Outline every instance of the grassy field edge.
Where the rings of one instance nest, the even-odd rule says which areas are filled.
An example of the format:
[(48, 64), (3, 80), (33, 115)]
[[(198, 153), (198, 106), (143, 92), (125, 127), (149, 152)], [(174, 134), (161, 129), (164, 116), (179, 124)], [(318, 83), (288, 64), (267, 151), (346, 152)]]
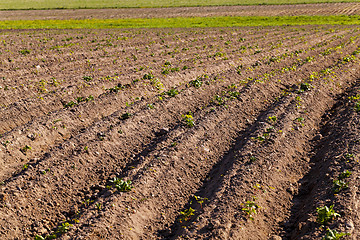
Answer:
[(61, 9), (87, 9), (110, 8), (151, 8), (174, 7), (190, 7), (213, 6), (224, 6), (269, 5), (299, 4), (335, 3), (360, 2), (353, 0), (224, 0), (201, 0), (190, 2), (187, 0), (176, 0), (170, 1), (160, 0), (155, 2), (150, 0), (138, 1), (130, 0), (116, 1), (110, 0), (96, 1), (92, 0), (92, 1), (87, 0), (65, 1), (46, 0), (27, 1), (14, 0), (12, 1), (2, 1), (0, 4), (0, 10), (38, 10)]
[(143, 18), (133, 19), (107, 19), (57, 20), (18, 20), (0, 21), (0, 29), (84, 29), (96, 29), (119, 28), (182, 28), (205, 27), (229, 27), (252, 26), (270, 26), (293, 25), (352, 25), (359, 24), (360, 16), (349, 16), (343, 15), (341, 16), (273, 16), (269, 17), (259, 16), (225, 17), (227, 16), (213, 17), (188, 17), (166, 18), (155, 18), (147, 19)]

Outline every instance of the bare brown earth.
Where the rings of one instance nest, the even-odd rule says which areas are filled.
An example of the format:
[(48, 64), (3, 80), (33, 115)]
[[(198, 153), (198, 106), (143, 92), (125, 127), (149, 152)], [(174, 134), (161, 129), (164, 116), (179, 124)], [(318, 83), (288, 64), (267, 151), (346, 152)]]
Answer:
[[(360, 34), (358, 26), (307, 26), (303, 27), (264, 27), (146, 30), (9, 30), (0, 32), (0, 221), (0, 239), (49, 239), (53, 236), (59, 239), (322, 239), (327, 227), (352, 234), (346, 239), (359, 239), (359, 153), (359, 112), (355, 108), (360, 96), (360, 81), (359, 54)], [(341, 215), (322, 228), (316, 221), (316, 207), (332, 206)], [(334, 195), (333, 182), (345, 169), (352, 173), (346, 180), (349, 187)], [(117, 189), (112, 181), (115, 177), (132, 181), (130, 192)], [(190, 110), (195, 126), (189, 126), (184, 119)], [(256, 206), (256, 212), (247, 215), (247, 203)], [(186, 216), (185, 212), (192, 209), (193, 215)]]
[(311, 15), (360, 15), (360, 3), (322, 3), (320, 4), (283, 5), (238, 6), (227, 6), (205, 7), (191, 7), (169, 8), (140, 8), (118, 9), (86, 9), (64, 10), (29, 10), (7, 11), (0, 11), (0, 20), (13, 20), (58, 19), (87, 19), (96, 18), (100, 19), (123, 18), (152, 18), (175, 17), (200, 17), (223, 16), (288, 16)]

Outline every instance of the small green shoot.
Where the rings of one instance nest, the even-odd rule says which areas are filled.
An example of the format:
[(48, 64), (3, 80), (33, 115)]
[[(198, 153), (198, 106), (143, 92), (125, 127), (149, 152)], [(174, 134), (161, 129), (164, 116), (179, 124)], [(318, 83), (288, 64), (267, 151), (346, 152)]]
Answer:
[(213, 102), (218, 105), (224, 105), (226, 102), (227, 98), (219, 96), (220, 95), (216, 95), (214, 98)]
[(174, 88), (173, 88), (166, 92), (167, 95), (171, 97), (174, 97), (179, 94), (178, 90)]
[(338, 240), (345, 236), (351, 235), (348, 233), (344, 233), (340, 232), (340, 233), (335, 230), (332, 230), (328, 228), (327, 229), (326, 235), (321, 239), (324, 240)]
[(93, 78), (90, 76), (83, 76), (83, 80), (85, 80), (87, 82), (91, 81)]
[(101, 203), (96, 203), (95, 205), (96, 209), (100, 211), (102, 208), (102, 207)]
[(305, 82), (300, 84), (300, 88), (298, 92), (299, 93), (304, 93), (302, 92), (309, 91), (311, 89), (311, 85), (308, 83)]
[(71, 101), (69, 102), (65, 104), (64, 103), (64, 108), (70, 108), (77, 105), (78, 104), (73, 101)]
[(120, 118), (121, 120), (125, 120), (131, 117), (133, 115), (130, 113), (126, 113), (122, 114)]
[(257, 209), (261, 208), (260, 207), (259, 205), (255, 203), (256, 197), (253, 197), (253, 201), (248, 201), (245, 203), (243, 209), (242, 207), (242, 211), (243, 211), (249, 216), (250, 220), (254, 220), (254, 215), (257, 214)]
[(356, 112), (360, 112), (360, 101), (359, 101), (355, 103), (355, 110)]
[(208, 198), (204, 198), (199, 196), (194, 195), (194, 197), (197, 202), (197, 204), (198, 202), (203, 210), (203, 204), (207, 199), (208, 201)]
[(201, 87), (203, 83), (201, 79), (201, 77), (198, 78), (190, 82), (190, 85), (194, 86), (196, 88), (200, 88)]
[(338, 179), (342, 180), (346, 178), (351, 177), (349, 176), (353, 173), (348, 170), (347, 170), (343, 172), (339, 175)]
[(331, 207), (326, 206), (317, 208), (317, 213), (318, 215), (316, 220), (319, 224), (324, 225), (328, 224), (330, 222), (334, 219), (341, 216), (333, 210), (334, 205), (329, 206)]
[(185, 210), (180, 212), (181, 216), (179, 219), (180, 224), (181, 223), (185, 221), (189, 221), (191, 217), (192, 216), (193, 216), (196, 210), (195, 210), (190, 207), (189, 209)]
[(110, 182), (114, 184), (115, 188), (116, 188), (121, 192), (128, 192), (132, 190), (133, 186), (130, 184), (132, 184), (131, 180), (124, 181), (123, 179), (120, 179), (116, 177), (115, 176), (113, 180), (110, 180)]
[(185, 123), (189, 128), (194, 127), (195, 124), (193, 118), (192, 113), (190, 110), (189, 113), (184, 115), (182, 115), (183, 120)]
[(150, 109), (154, 109), (155, 108), (154, 104), (147, 104), (147, 108)]
[(45, 240), (45, 238), (39, 235), (36, 235), (34, 239), (35, 240)]
[(334, 193), (338, 193), (343, 190), (348, 188), (348, 183), (346, 183), (346, 182), (342, 180), (337, 179), (333, 181), (333, 185), (332, 189)]
[(271, 124), (272, 122), (272, 124), (276, 123), (277, 119), (277, 116), (269, 116), (268, 118)]
[(21, 151), (21, 152), (25, 154), (27, 151), (33, 149), (29, 146), (27, 145), (19, 150)]

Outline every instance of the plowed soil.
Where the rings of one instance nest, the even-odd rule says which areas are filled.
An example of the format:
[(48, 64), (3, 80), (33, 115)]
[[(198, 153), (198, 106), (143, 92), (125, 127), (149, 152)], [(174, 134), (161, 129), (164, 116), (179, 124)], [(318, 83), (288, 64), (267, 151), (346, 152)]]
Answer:
[[(360, 180), (359, 157), (360, 105), (359, 26), (309, 26), (291, 27), (141, 30), (90, 30), (0, 31), (1, 48), (0, 93), (0, 239), (140, 239), (320, 239), (325, 236), (327, 228), (350, 234), (347, 239), (359, 239), (358, 185)], [(317, 221), (317, 208), (332, 205), (339, 216), (322, 227)], [(352, 173), (344, 180), (347, 185), (337, 191), (333, 183), (346, 169)], [(117, 179), (123, 179), (127, 184), (116, 186)]]
[(148, 18), (193, 17), (231, 16), (286, 16), (315, 15), (360, 15), (360, 3), (353, 2), (355, 3), (331, 3), (309, 4), (281, 5), (240, 6), (226, 6), (204, 7), (188, 7), (166, 8), (135, 8), (113, 9), (87, 9), (61, 10), (29, 10), (7, 11), (1, 11), (0, 20), (17, 20), (21, 19), (25, 20), (44, 19), (89, 19), (96, 18), (101, 19), (124, 18)]

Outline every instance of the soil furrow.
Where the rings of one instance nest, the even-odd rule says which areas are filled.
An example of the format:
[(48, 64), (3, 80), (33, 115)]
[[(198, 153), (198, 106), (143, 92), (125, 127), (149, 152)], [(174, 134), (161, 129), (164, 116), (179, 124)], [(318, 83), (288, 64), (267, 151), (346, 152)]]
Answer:
[[(49, 116), (38, 119), (13, 132), (4, 135), (3, 142), (9, 141), (12, 149), (18, 151), (17, 155), (20, 157), (20, 163), (25, 164), (27, 159), (34, 157), (38, 157), (35, 153), (42, 151), (49, 151), (45, 146), (49, 146), (49, 140), (53, 137), (53, 143), (59, 143), (59, 141), (65, 140), (72, 135), (76, 134), (76, 131), (92, 124), (94, 122), (82, 120), (85, 118), (89, 120), (92, 118), (96, 121), (96, 119), (100, 119), (114, 111), (119, 109), (118, 105), (123, 106), (127, 99), (130, 99), (131, 96), (137, 96), (144, 92), (142, 88), (137, 87), (125, 92), (124, 96), (113, 96), (102, 98), (96, 101), (96, 104), (92, 104), (82, 105), (74, 111), (62, 110), (58, 112), (51, 113)], [(34, 149), (25, 155), (18, 150), (27, 145), (31, 146), (32, 143)], [(42, 135), (37, 138), (35, 142), (31, 138), (36, 136), (36, 132), (42, 130)], [(211, 71), (217, 71), (216, 69), (224, 71), (227, 67), (218, 66)], [(88, 105), (90, 105), (92, 109), (91, 113), (86, 110)], [(46, 138), (47, 142), (38, 141), (39, 138)], [(61, 120), (59, 123), (55, 124), (56, 120)], [(61, 129), (57, 134), (55, 129)], [(48, 127), (47, 133), (43, 131)], [(209, 71), (206, 73), (210, 74), (213, 73)], [(8, 168), (10, 172), (13, 168)], [(187, 77), (192, 77), (191, 75), (187, 75)], [(94, 105), (98, 108), (92, 108)], [(252, 75), (248, 75), (249, 77), (253, 77)], [(273, 67), (278, 64), (270, 66)], [(44, 122), (46, 123), (44, 127)]]
[[(324, 123), (318, 132), (318, 136), (313, 143), (313, 147), (309, 155), (311, 169), (308, 172), (299, 182), (300, 187), (298, 194), (294, 196), (293, 203), (289, 217), (284, 221), (282, 235), (288, 239), (319, 239), (325, 235), (327, 228), (335, 229), (339, 232), (346, 232), (351, 234), (349, 239), (357, 239), (359, 234), (354, 224), (358, 219), (357, 211), (358, 207), (357, 192), (358, 173), (357, 175), (359, 149), (358, 144), (359, 137), (357, 133), (359, 120), (358, 115), (355, 110), (353, 101), (349, 101), (349, 97), (359, 95), (359, 80), (358, 78), (356, 84), (340, 98), (333, 108), (327, 114), (323, 116)], [(335, 221), (329, 223), (326, 228), (322, 228), (316, 220), (317, 216), (316, 212), (316, 208), (334, 205), (334, 209), (342, 215)], [(333, 183), (343, 171), (349, 171), (354, 174), (349, 179), (345, 179), (349, 186), (339, 192), (335, 192)]]
[[(281, 189), (295, 191), (293, 180), (300, 177), (302, 173), (306, 172), (306, 165), (303, 166), (301, 159), (308, 148), (305, 140), (295, 136), (301, 134), (309, 140), (314, 133), (312, 120), (317, 119), (316, 112), (323, 108), (320, 102), (316, 104), (317, 109), (306, 108), (306, 114), (300, 110), (298, 114), (292, 110), (296, 104), (293, 100), (288, 99), (289, 107), (279, 106), (267, 111), (264, 118), (259, 120), (259, 133), (251, 135), (253, 138), (259, 136), (264, 128), (271, 127), (268, 117), (278, 116), (278, 121), (288, 123), (281, 127), (275, 125), (276, 130), (280, 129), (282, 134), (296, 135), (286, 138), (281, 136), (270, 140), (269, 146), (260, 147), (251, 143), (245, 145), (243, 136), (237, 145), (237, 149), (230, 152), (224, 159), (224, 164), (220, 164), (208, 178), (212, 180), (204, 185), (199, 192), (193, 195), (208, 198), (209, 203), (204, 205), (204, 210), (198, 204), (195, 209), (201, 213), (191, 225), (185, 224), (186, 228), (181, 228), (182, 224), (177, 223), (173, 226), (173, 230), (178, 238), (197, 238), (202, 239), (207, 237), (223, 239), (265, 239), (274, 229), (275, 223), (287, 212), (282, 209), (290, 206), (277, 206), (274, 213), (275, 206), (268, 206), (277, 202), (280, 198), (277, 193)], [(271, 209), (273, 214), (263, 213), (265, 219), (255, 220), (253, 230), (249, 232), (251, 221), (246, 223), (248, 232), (244, 232), (241, 222), (245, 223), (241, 208), (246, 200), (251, 201), (251, 195), (257, 196), (261, 205), (265, 204), (264, 209)], [(281, 166), (270, 160), (275, 156), (284, 156), (292, 160)], [(305, 118), (304, 126), (296, 125), (295, 134), (287, 132), (301, 115)], [(313, 99), (309, 106), (314, 105), (315, 99), (323, 99), (323, 104), (329, 108), (330, 101), (324, 96), (311, 96)], [(263, 177), (270, 173), (266, 182), (258, 182), (255, 177), (260, 173)], [(252, 193), (241, 196), (235, 192), (246, 189)], [(261, 224), (268, 224), (272, 220), (271, 228), (267, 230)], [(287, 177), (277, 177), (276, 169)], [(348, 80), (353, 79), (353, 75), (344, 74)], [(303, 108), (307, 100), (304, 95), (302, 102)], [(285, 145), (294, 142), (293, 138), (299, 142), (289, 146)], [(255, 166), (259, 160), (262, 167)], [(321, 89), (316, 91), (320, 94), (324, 94)], [(284, 178), (285, 183), (278, 180)], [(282, 196), (289, 201), (288, 196)], [(246, 172), (250, 171), (251, 178)], [(271, 194), (273, 188), (276, 193)], [(195, 202), (193, 196), (190, 201)], [(279, 107), (284, 113), (279, 112)], [(228, 175), (223, 173), (229, 171)], [(246, 132), (250, 134), (251, 130)], [(344, 81), (343, 83), (350, 84)]]
[[(204, 29), (111, 30), (31, 31), (0, 31), (2, 57), (0, 73), (0, 143), (0, 238), (5, 239), (130, 239), (254, 239), (303, 238), (320, 239), (326, 232), (326, 228), (320, 229), (316, 221), (316, 207), (332, 204), (341, 217), (334, 219), (327, 227), (352, 234), (351, 239), (359, 236), (356, 225), (360, 219), (357, 213), (358, 153), (358, 121), (359, 35), (357, 26), (319, 26), (275, 27), (214, 28)], [(345, 169), (353, 172), (346, 180), (349, 187), (333, 195), (333, 183)]]
[[(127, 213), (129, 213), (125, 209), (124, 217), (118, 219), (115, 221), (119, 221), (123, 223), (128, 222), (129, 225), (125, 226), (125, 227), (119, 226), (119, 230), (116, 230), (121, 232), (121, 229), (126, 229), (126, 227), (138, 226), (147, 226), (148, 223), (143, 219), (139, 219), (138, 215), (144, 214), (145, 213), (141, 211), (146, 211), (147, 207), (139, 206), (138, 205), (138, 203), (134, 200), (135, 201), (129, 200), (124, 200), (124, 202), (119, 202), (115, 204), (116, 206), (120, 205), (116, 209), (117, 212), (121, 211), (121, 206), (131, 206), (130, 209), (134, 208), (135, 210), (134, 212), (130, 211), (130, 213), (131, 213), (135, 213), (130, 215), (134, 215), (133, 217), (134, 221), (124, 219), (128, 218)], [(168, 191), (163, 189), (162, 189), (160, 184), (154, 182), (155, 186), (159, 186), (155, 187), (151, 184), (149, 185), (153, 187), (151, 191), (155, 193), (154, 194), (156, 199), (154, 200), (148, 200), (150, 206), (152, 202), (161, 202), (160, 198), (161, 199), (163, 198), (167, 198), (170, 196), (166, 192), (161, 194), (157, 192), (161, 192)], [(155, 167), (152, 166), (156, 166), (159, 167), (163, 164), (159, 163), (155, 163), (155, 160), (151, 162), (151, 169), (155, 169), (153, 170), (156, 171), (156, 176), (160, 179), (166, 179), (166, 184), (169, 185), (175, 185), (173, 184), (169, 184), (168, 181), (169, 181), (173, 178), (175, 178), (175, 182), (177, 179), (173, 176), (169, 176), (165, 177), (157, 176), (162, 173)], [(87, 232), (95, 231), (103, 237), (108, 237), (110, 236), (106, 235), (103, 229), (98, 229), (94, 228), (91, 230)], [(165, 153), (161, 153), (161, 150), (160, 153), (155, 155), (165, 156), (166, 159), (169, 158), (167, 156), (175, 156), (180, 153)], [(145, 194), (143, 195), (137, 191), (138, 195), (132, 197), (137, 199), (144, 198), (151, 198), (146, 195)], [(151, 211), (155, 213), (160, 211), (161, 212), (157, 207), (152, 206)], [(180, 191), (178, 190), (174, 190), (170, 193), (171, 197), (176, 197), (173, 195), (178, 195), (174, 192)], [(91, 220), (91, 225), (96, 224), (95, 218), (92, 218), (88, 217), (93, 220)], [(190, 171), (194, 171), (194, 169), (189, 169), (185, 171), (190, 175)], [(163, 207), (166, 211), (169, 211), (166, 206), (161, 205), (159, 208)], [(161, 222), (163, 222), (160, 224), (159, 222), (156, 224), (164, 225), (163, 224), (164, 220), (156, 220)], [(149, 184), (147, 180), (142, 180), (141, 183), (144, 183)], [(169, 213), (164, 213), (164, 217), (168, 218)], [(146, 230), (139, 229), (135, 230), (138, 232), (139, 231), (146, 232)], [(184, 177), (188, 177), (190, 176), (186, 176), (180, 175), (180, 179), (183, 179)], [(185, 190), (182, 188), (180, 192), (180, 193), (184, 194)], [(86, 226), (90, 225), (88, 224), (90, 223), (85, 221), (84, 225)], [(204, 129), (208, 129), (207, 130), (208, 135), (211, 131), (207, 128)], [(195, 144), (195, 146), (199, 146), (199, 148), (200, 148), (201, 144)], [(188, 142), (187, 138), (186, 137), (183, 141)], [(190, 161), (185, 158), (180, 158), (183, 160)], [(132, 174), (131, 174), (129, 179), (133, 179)], [(216, 147), (210, 147), (210, 149), (216, 149)], [(109, 206), (113, 206), (109, 203), (105, 203)], [(195, 153), (190, 155), (195, 156), (197, 155)], [(144, 174), (141, 170), (141, 177)], [(190, 188), (190, 185), (188, 183), (187, 188)], [(199, 178), (197, 177), (191, 176), (195, 179)], [(193, 141), (188, 141), (192, 143), (195, 141), (191, 140)], [(108, 211), (112, 211), (111, 207)], [(156, 190), (154, 189), (159, 188), (160, 190)], [(116, 225), (114, 221), (111, 225), (114, 224)], [(151, 214), (148, 212), (146, 212), (146, 214)], [(196, 153), (196, 151), (200, 151), (200, 149), (199, 150), (195, 150)], [(180, 183), (178, 182), (177, 184), (181, 184), (181, 181)], [(138, 221), (142, 221), (139, 224)], [(171, 172), (169, 171), (163, 171), (166, 172)], [(92, 216), (91, 213), (88, 215)], [(229, 137), (227, 137), (231, 139), (233, 138)], [(165, 161), (167, 161), (163, 159), (162, 159), (160, 159)], [(146, 179), (148, 178), (144, 177), (142, 177)], [(159, 194), (161, 196), (156, 196)], [(153, 198), (155, 197), (153, 196), (150, 197)], [(103, 215), (107, 215), (105, 214), (100, 214)], [(227, 122), (229, 121), (225, 121), (223, 122)], [(150, 191), (149, 189), (147, 193)], [(172, 215), (173, 219), (174, 215)], [(159, 218), (157, 219), (161, 219), (163, 218)], [(153, 225), (155, 224), (151, 224), (149, 225)], [(142, 234), (139, 236), (143, 236)], [(200, 140), (197, 141), (201, 142)], [(130, 237), (131, 235), (127, 236)], [(178, 157), (175, 158), (178, 159)], [(191, 167), (194, 168), (194, 166)], [(174, 212), (171, 213), (174, 214)], [(256, 95), (258, 94), (253, 94)], [(196, 166), (199, 167), (201, 166)], [(173, 205), (172, 208), (174, 207)], [(150, 234), (152, 233), (147, 233)]]

